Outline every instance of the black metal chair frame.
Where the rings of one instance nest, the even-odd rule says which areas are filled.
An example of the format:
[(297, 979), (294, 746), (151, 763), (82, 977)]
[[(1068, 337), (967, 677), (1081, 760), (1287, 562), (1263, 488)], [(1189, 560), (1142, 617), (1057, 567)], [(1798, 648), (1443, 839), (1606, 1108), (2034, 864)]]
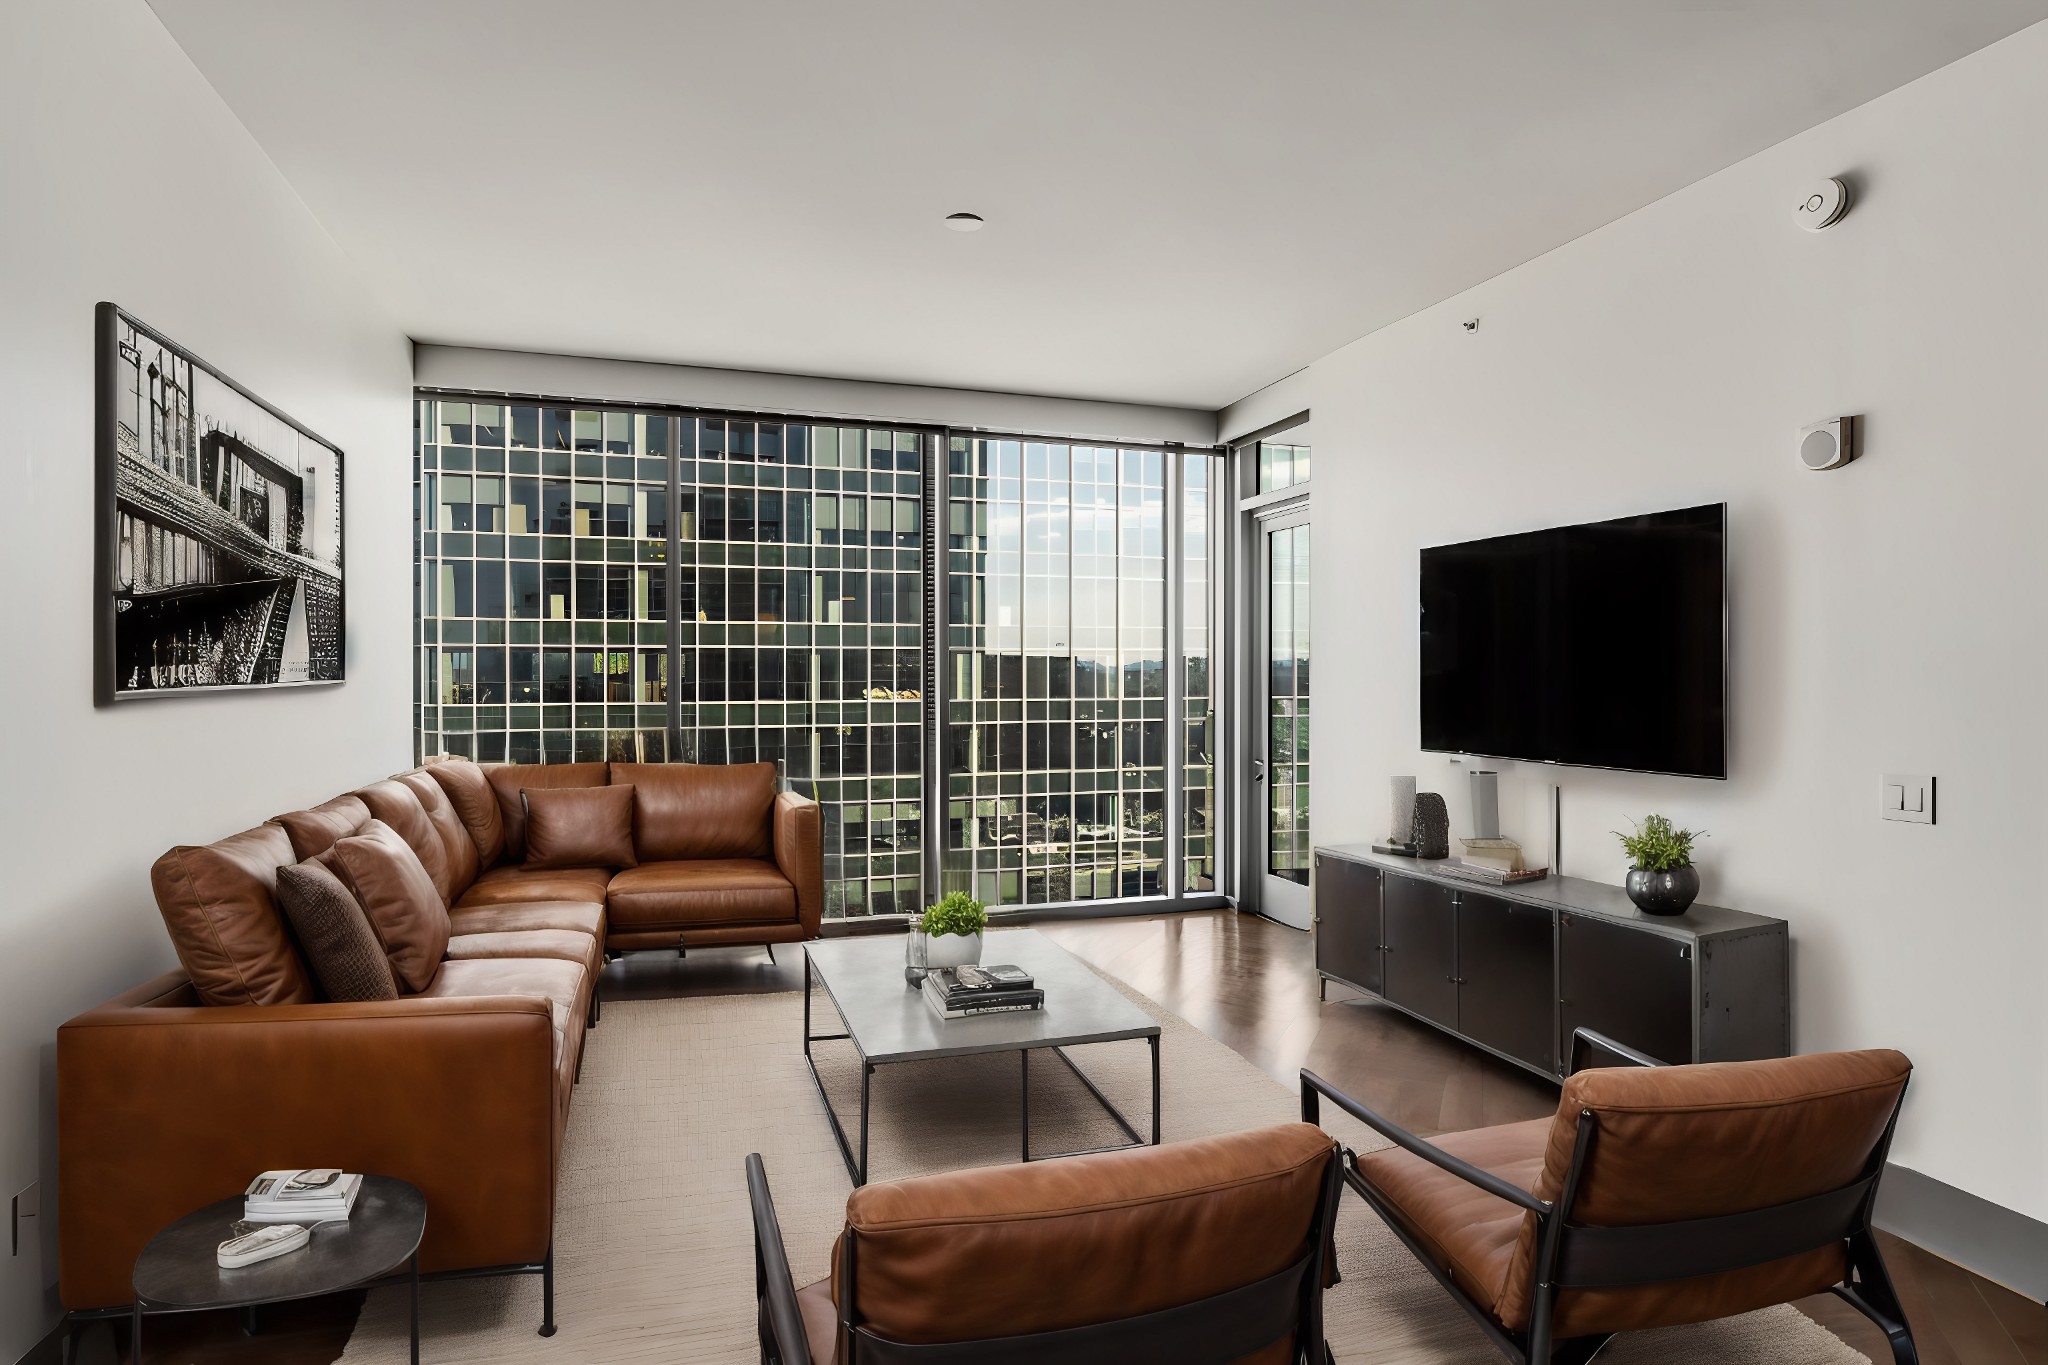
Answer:
[[(1304, 1255), (1276, 1274), (1218, 1295), (1161, 1311), (1067, 1329), (1001, 1338), (938, 1344), (905, 1344), (876, 1335), (853, 1316), (860, 1240), (849, 1228), (840, 1240), (838, 1343), (846, 1365), (1021, 1365), (1057, 1360), (1062, 1365), (1225, 1365), (1292, 1333), (1303, 1346), (1296, 1365), (1334, 1365), (1323, 1331), (1323, 1286), (1329, 1269), (1335, 1216), (1344, 1181), (1341, 1147), (1329, 1159)], [(834, 1365), (811, 1356), (764, 1167), (757, 1153), (745, 1158), (754, 1225), (760, 1349), (762, 1365)]]
[[(1586, 1288), (1624, 1288), (1737, 1270), (1843, 1242), (1850, 1272), (1832, 1291), (1884, 1331), (1897, 1365), (1919, 1365), (1916, 1348), (1872, 1229), (1871, 1212), (1904, 1095), (1904, 1089), (1860, 1177), (1839, 1189), (1785, 1204), (1712, 1218), (1624, 1227), (1593, 1227), (1574, 1223), (1572, 1216), (1584, 1171), (1598, 1136), (1592, 1110), (1580, 1112), (1572, 1162), (1555, 1204), (1443, 1151), (1302, 1069), (1302, 1119), (1318, 1124), (1322, 1097), (1425, 1161), (1536, 1216), (1537, 1251), (1532, 1269), (1530, 1322), (1525, 1331), (1511, 1331), (1457, 1284), (1408, 1228), (1392, 1203), (1366, 1180), (1349, 1148), (1342, 1151), (1345, 1183), (1361, 1196), (1514, 1365), (1585, 1365), (1612, 1339), (1612, 1333), (1553, 1341), (1553, 1316), (1559, 1291)], [(1581, 1069), (1593, 1053), (1606, 1053), (1623, 1064), (1656, 1067), (1665, 1063), (1590, 1030), (1580, 1028), (1573, 1039), (1572, 1071)]]

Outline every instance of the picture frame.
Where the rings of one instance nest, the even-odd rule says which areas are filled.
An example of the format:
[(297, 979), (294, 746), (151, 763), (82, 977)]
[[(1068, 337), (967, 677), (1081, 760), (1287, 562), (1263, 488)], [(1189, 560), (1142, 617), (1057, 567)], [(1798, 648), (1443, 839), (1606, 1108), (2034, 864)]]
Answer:
[(204, 693), (339, 684), (347, 677), (343, 451), (161, 333), (109, 301), (96, 305), (96, 525), (94, 703), (99, 707), (132, 700)]

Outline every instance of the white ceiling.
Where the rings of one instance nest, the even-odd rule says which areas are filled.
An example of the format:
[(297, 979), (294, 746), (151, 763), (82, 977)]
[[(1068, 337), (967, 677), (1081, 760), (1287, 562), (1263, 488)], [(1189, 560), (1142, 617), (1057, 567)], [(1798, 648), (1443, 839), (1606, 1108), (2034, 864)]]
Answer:
[[(697, 0), (150, 0), (172, 33), (418, 340), (1217, 408), (1366, 332), (1470, 286), (2043, 17), (2048, 0), (1076, 0)], [(940, 219), (962, 209), (986, 216), (985, 231), (956, 235)]]

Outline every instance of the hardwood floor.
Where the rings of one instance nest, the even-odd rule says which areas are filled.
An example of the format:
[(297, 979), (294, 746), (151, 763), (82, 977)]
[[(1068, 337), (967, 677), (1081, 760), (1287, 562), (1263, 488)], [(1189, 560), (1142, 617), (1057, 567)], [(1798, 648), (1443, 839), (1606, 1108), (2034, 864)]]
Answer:
[[(1544, 1116), (1556, 1108), (1556, 1087), (1465, 1046), (1383, 1005), (1332, 985), (1329, 1000), (1319, 1000), (1308, 935), (1250, 916), (1221, 912), (1041, 923), (1035, 927), (1077, 955), (1135, 987), (1229, 1046), (1291, 1089), (1304, 1065), (1424, 1135)], [(1886, 1234), (1885, 1251), (1926, 1365), (2048, 1365), (2048, 1309)], [(359, 1295), (267, 1309), (261, 1336), (246, 1338), (231, 1314), (151, 1320), (151, 1361), (325, 1365), (339, 1358), (360, 1303)], [(699, 950), (685, 960), (651, 953), (629, 957), (607, 967), (602, 993), (609, 1000), (798, 989), (802, 982), (801, 949), (782, 946), (773, 964), (762, 949)], [(1881, 1365), (1891, 1357), (1880, 1334), (1845, 1304), (1824, 1296), (1798, 1305)], [(110, 1365), (120, 1359), (123, 1330), (99, 1326), (81, 1342), (80, 1365)], [(40, 1365), (57, 1362), (54, 1340), (26, 1359)]]

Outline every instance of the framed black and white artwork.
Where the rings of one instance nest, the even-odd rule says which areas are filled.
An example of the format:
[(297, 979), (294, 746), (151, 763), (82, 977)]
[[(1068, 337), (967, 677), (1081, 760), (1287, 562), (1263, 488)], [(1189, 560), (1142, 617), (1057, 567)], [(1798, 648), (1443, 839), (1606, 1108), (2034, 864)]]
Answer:
[(95, 703), (104, 705), (132, 699), (221, 690), (337, 683), (344, 678), (342, 451), (116, 306), (102, 302), (97, 308), (97, 543)]

